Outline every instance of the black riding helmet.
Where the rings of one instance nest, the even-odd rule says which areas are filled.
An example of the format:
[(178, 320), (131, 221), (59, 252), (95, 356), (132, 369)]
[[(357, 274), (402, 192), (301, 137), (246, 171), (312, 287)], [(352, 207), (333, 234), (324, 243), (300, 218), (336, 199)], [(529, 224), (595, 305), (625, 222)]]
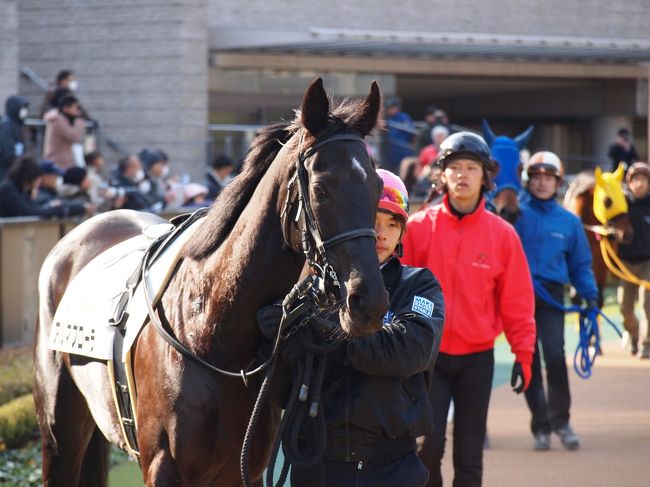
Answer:
[(489, 146), (481, 136), (467, 131), (462, 131), (453, 134), (447, 137), (440, 146), (437, 163), (444, 169), (449, 161), (459, 158), (467, 158), (476, 160), (482, 163), (486, 171), (491, 170), (494, 164), (490, 151)]
[[(492, 173), (499, 165), (492, 159), (490, 149), (485, 140), (480, 136), (471, 132), (465, 131), (460, 131), (449, 136), (441, 143), (437, 163), (444, 171), (448, 163), (454, 159), (463, 158), (474, 160), (481, 163), (483, 168), (483, 178), (482, 191), (487, 192), (493, 190), (492, 177)], [(443, 192), (447, 192), (446, 183), (443, 187)]]

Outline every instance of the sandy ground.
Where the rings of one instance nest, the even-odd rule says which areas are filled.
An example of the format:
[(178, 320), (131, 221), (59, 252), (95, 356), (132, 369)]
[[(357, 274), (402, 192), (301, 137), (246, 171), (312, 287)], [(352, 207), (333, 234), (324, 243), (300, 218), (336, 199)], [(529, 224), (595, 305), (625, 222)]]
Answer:
[[(591, 379), (582, 380), (571, 370), (570, 377), (572, 396), (572, 423), (582, 442), (581, 450), (571, 452), (564, 450), (557, 436), (552, 437), (551, 451), (537, 452), (532, 450), (532, 437), (529, 431), (529, 414), (524, 398), (511, 392), (510, 387), (503, 385), (493, 391), (487, 426), (492, 447), (484, 452), (484, 487), (524, 486), (529, 487), (650, 487), (650, 361), (641, 361), (632, 357), (621, 348), (618, 341), (610, 341), (604, 345), (604, 356), (598, 357)], [(450, 456), (446, 455), (443, 464), (445, 485), (450, 485), (453, 474)], [(450, 452), (451, 442), (449, 438), (446, 451)]]

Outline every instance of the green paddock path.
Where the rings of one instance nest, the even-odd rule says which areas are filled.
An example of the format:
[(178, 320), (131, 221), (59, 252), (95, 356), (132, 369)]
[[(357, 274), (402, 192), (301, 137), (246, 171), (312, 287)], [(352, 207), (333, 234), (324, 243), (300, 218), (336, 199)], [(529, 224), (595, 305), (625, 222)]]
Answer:
[[(529, 415), (524, 398), (511, 392), (509, 382), (513, 358), (503, 337), (498, 338), (495, 350), (495, 373), (488, 425), (491, 448), (485, 452), (484, 467), (484, 487), (650, 487), (650, 361), (641, 362), (624, 351), (617, 336), (608, 325), (603, 325), (603, 345), (604, 355), (597, 358), (592, 377), (587, 380), (580, 379), (573, 371), (572, 359), (577, 341), (576, 319), (569, 316), (565, 333), (567, 354), (570, 358), (570, 380), (573, 399), (572, 422), (582, 441), (582, 448), (575, 452), (564, 451), (557, 438), (553, 436), (551, 452), (536, 452), (532, 450), (532, 438), (529, 432)], [(129, 462), (111, 469), (110, 487), (142, 487), (141, 474), (136, 464)], [(451, 455), (446, 455), (443, 464), (445, 485), (451, 485), (452, 472)], [(620, 316), (614, 306), (607, 306), (606, 313), (620, 326)], [(448, 437), (447, 451), (451, 453), (451, 438)]]

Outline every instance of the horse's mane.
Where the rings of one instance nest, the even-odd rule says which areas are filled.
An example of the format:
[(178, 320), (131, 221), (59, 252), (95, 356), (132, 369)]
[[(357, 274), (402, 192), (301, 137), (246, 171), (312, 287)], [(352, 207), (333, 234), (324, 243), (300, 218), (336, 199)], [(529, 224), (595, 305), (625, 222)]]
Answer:
[[(294, 121), (274, 124), (260, 130), (251, 145), (244, 160), (241, 173), (220, 193), (191, 242), (187, 245), (184, 251), (185, 256), (194, 259), (202, 259), (214, 252), (227, 238), (244, 209), (250, 201), (255, 190), (277, 155), (287, 141), (302, 127), (300, 110), (296, 110), (296, 115)], [(332, 133), (348, 128), (361, 109), (361, 101), (353, 101), (345, 99), (330, 112), (328, 127), (318, 134), (318, 139), (326, 137)], [(303, 150), (312, 145), (317, 139), (308, 135), (307, 131), (303, 146)]]
[(565, 194), (564, 201), (564, 207), (568, 209), (574, 208), (577, 200), (580, 196), (593, 189), (595, 185), (595, 178), (592, 171), (581, 171), (570, 184)]

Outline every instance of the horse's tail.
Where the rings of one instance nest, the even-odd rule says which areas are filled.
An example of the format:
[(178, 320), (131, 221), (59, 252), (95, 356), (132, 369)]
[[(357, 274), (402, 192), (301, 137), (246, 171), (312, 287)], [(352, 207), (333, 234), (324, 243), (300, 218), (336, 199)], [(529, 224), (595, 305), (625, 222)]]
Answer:
[(93, 434), (84, 456), (81, 469), (79, 481), (79, 486), (88, 487), (106, 487), (108, 478), (108, 462), (109, 444), (98, 427), (95, 427)]

